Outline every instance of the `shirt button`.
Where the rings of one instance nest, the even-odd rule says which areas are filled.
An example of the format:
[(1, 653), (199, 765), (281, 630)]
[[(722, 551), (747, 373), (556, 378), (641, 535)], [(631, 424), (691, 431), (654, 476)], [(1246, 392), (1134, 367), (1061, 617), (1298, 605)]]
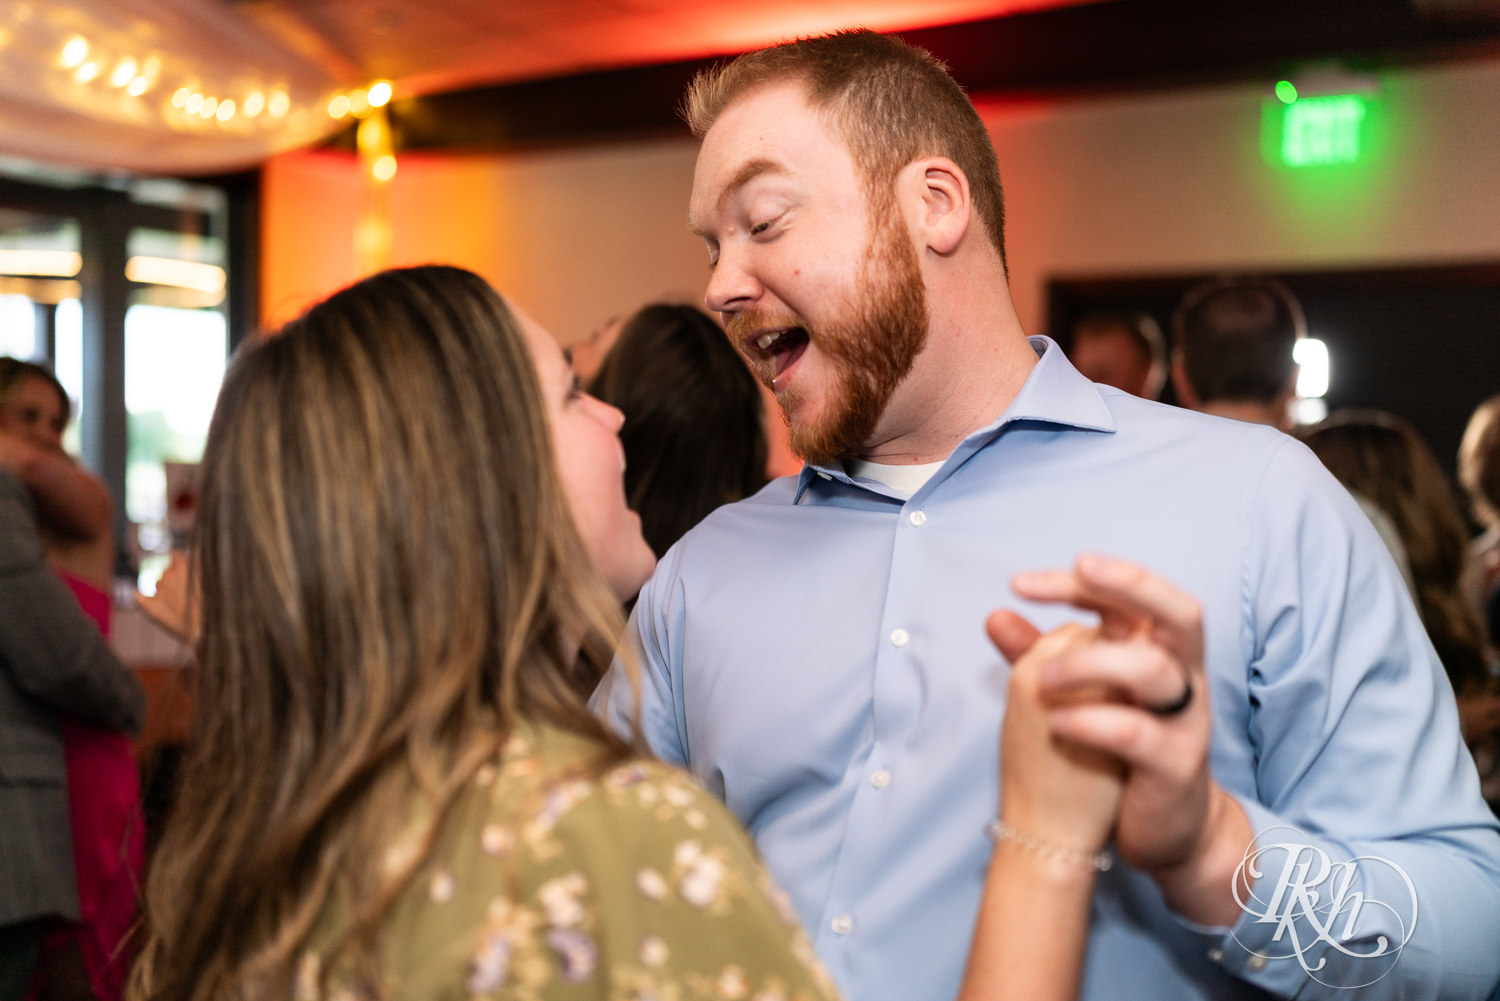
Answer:
[(909, 516), (909, 520), (912, 525), (918, 527), (924, 525), (927, 519), (925, 513), (920, 510), (912, 512)]
[(910, 637), (906, 630), (897, 628), (890, 635), (890, 640), (893, 645), (897, 647), (904, 647), (908, 642)]
[(1260, 971), (1266, 966), (1267, 962), (1266, 957), (1258, 954), (1254, 954), (1248, 959), (1246, 964), (1248, 969), (1252, 971)]
[(870, 778), (871, 784), (878, 789), (883, 789), (888, 785), (891, 779), (890, 771), (884, 769), (880, 769), (873, 773)]
[(846, 935), (852, 930), (853, 924), (852, 918), (848, 915), (838, 915), (831, 920), (830, 927), (835, 933), (841, 935)]
[(1223, 957), (1223, 951), (1218, 948), (1210, 948), (1207, 953), (1207, 958), (1212, 962), (1216, 963), (1222, 961)]

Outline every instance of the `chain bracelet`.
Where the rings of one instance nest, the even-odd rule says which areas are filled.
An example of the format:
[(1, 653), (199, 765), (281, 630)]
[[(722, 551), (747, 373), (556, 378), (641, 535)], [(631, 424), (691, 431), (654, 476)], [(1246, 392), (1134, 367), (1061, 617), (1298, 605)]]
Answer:
[(1108, 871), (1113, 865), (1113, 858), (1107, 850), (1091, 853), (1069, 848), (1046, 841), (1011, 827), (998, 820), (993, 820), (986, 825), (986, 832), (993, 842), (1010, 840), (1020, 847), (1041, 855), (1054, 857), (1097, 872)]

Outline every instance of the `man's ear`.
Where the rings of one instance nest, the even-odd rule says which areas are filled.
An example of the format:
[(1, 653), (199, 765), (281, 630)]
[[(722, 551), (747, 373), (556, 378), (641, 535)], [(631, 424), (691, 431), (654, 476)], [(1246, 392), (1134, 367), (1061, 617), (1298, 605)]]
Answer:
[(1187, 377), (1184, 362), (1180, 353), (1174, 351), (1171, 368), (1171, 379), (1180, 407), (1196, 410), (1201, 409), (1202, 402)]
[(922, 243), (930, 250), (940, 255), (949, 254), (958, 247), (971, 223), (973, 210), (967, 178), (956, 164), (944, 157), (930, 157), (913, 162), (903, 173), (909, 183), (908, 189), (916, 200), (916, 222)]

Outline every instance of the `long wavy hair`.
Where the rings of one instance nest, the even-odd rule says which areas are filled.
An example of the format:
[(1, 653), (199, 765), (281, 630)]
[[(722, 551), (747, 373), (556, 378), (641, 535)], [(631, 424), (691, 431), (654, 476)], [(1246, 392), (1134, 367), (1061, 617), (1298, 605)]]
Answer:
[(1405, 548), (1416, 592), (1415, 598), (1428, 633), (1459, 695), (1473, 694), (1490, 688), (1482, 625), (1475, 610), (1459, 588), (1468, 536), (1460, 509), (1430, 448), (1410, 423), (1386, 412), (1354, 410), (1337, 412), (1300, 436), (1347, 489), (1363, 494), (1391, 519)]
[[(528, 346), (504, 301), (480, 277), (459, 269), (433, 266), (383, 272), (341, 291), (239, 355), (224, 384), (207, 441), (192, 567), (202, 595), (195, 730), (178, 799), (149, 876), (144, 950), (133, 975), (131, 997), (164, 1001), (290, 997), (294, 964), (328, 903), (351, 917), (333, 947), (376, 984), (375, 928), (427, 855), (458, 793), (523, 718), (594, 738), (599, 770), (633, 753), (587, 709), (586, 697), (609, 664), (622, 624), (617, 601), (594, 570), (575, 529), (556, 470), (543, 402)], [(435, 816), (424, 849), (393, 874), (385, 849), (416, 798)]]

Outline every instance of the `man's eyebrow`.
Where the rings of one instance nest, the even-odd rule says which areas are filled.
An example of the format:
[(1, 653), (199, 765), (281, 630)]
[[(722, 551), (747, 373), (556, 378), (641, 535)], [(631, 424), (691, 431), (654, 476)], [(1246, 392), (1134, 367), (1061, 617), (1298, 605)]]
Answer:
[[(759, 157), (745, 162), (736, 172), (730, 181), (720, 193), (715, 205), (715, 209), (720, 209), (746, 185), (757, 177), (768, 174), (785, 174), (790, 173), (783, 164), (769, 158)], [(695, 236), (703, 237), (708, 234), (690, 218), (689, 229)]]

